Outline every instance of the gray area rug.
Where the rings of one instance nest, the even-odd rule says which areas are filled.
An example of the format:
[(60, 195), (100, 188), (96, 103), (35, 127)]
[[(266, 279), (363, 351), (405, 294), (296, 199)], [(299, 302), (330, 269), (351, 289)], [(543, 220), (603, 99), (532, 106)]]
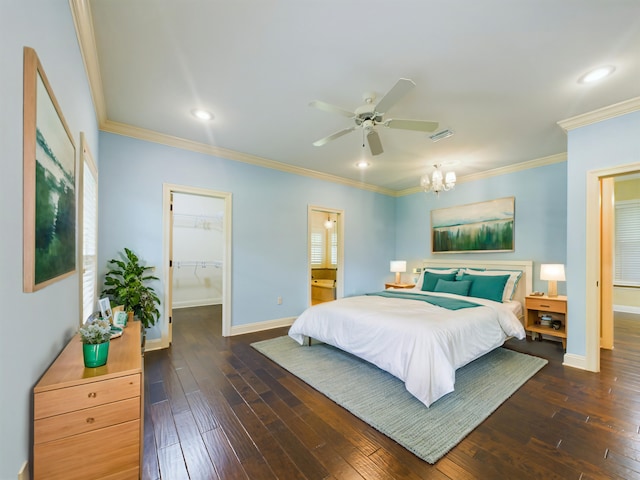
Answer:
[(254, 348), (358, 417), (432, 465), (481, 423), (532, 376), (546, 364), (547, 360), (502, 348), (498, 348), (457, 371), (455, 391), (443, 397), (427, 408), (406, 390), (403, 382), (369, 363), (326, 344), (317, 344), (302, 347), (286, 335), (274, 339), (253, 343)]

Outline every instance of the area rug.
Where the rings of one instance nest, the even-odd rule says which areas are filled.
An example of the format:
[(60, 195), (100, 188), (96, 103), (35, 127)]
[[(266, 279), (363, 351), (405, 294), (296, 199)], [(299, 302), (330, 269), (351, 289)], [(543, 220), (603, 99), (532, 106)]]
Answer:
[(310, 347), (301, 346), (288, 336), (284, 336), (251, 344), (254, 348), (358, 417), (427, 462), (433, 464), (481, 423), (530, 378), (546, 364), (547, 360), (503, 348), (499, 348), (456, 371), (455, 391), (446, 395), (427, 408), (406, 390), (403, 382), (369, 363), (326, 344), (315, 344)]

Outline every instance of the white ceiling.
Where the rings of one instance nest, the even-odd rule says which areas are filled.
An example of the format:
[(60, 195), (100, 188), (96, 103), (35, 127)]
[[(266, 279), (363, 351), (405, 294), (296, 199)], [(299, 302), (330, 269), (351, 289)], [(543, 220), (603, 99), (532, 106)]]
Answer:
[[(93, 21), (96, 50), (82, 48), (88, 63), (97, 59), (101, 83), (91, 79), (101, 121), (116, 122), (398, 191), (416, 186), (420, 176), (436, 163), (451, 164), (459, 177), (563, 153), (567, 148), (566, 134), (556, 122), (640, 96), (640, 0), (458, 0), (454, 1), (408, 0), (88, 0)], [(433, 119), (456, 134), (434, 144), (425, 133), (378, 128), (385, 153), (374, 157), (362, 145), (362, 131), (355, 131), (321, 147), (313, 147), (312, 142), (354, 124), (348, 118), (309, 107), (310, 101), (321, 100), (352, 111), (363, 103), (364, 92), (386, 93), (400, 77), (412, 79), (417, 86), (391, 109), (384, 118)], [(576, 79), (595, 66), (615, 64), (615, 74), (596, 85), (579, 84)], [(216, 117), (205, 124), (189, 114), (196, 107), (209, 109)], [(364, 154), (372, 164), (365, 172), (354, 165)], [(86, 8), (86, 0), (72, 0)]]

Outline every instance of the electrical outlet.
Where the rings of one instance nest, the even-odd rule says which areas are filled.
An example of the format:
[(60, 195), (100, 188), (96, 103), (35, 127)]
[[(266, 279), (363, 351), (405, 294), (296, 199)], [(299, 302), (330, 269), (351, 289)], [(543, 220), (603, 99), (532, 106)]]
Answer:
[(277, 298), (277, 304), (280, 305), (282, 304), (282, 298), (283, 297), (279, 296)]
[(414, 274), (420, 274), (422, 270), (422, 269), (418, 267), (419, 268), (414, 268), (413, 271)]
[(30, 480), (30, 476), (29, 472), (28, 463), (29, 462), (25, 461), (22, 466), (18, 473), (17, 479), (20, 480)]

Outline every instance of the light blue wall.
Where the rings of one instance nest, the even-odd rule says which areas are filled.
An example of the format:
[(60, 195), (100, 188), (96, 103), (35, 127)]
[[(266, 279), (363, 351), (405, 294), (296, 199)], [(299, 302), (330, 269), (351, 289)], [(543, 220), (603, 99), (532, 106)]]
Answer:
[[(541, 263), (566, 263), (566, 244), (567, 164), (563, 162), (546, 166), (459, 184), (452, 191), (441, 193), (438, 198), (432, 193), (426, 194), (422, 192), (398, 198), (396, 204), (396, 257), (408, 261), (408, 269), (419, 266), (422, 259), (433, 257), (437, 258), (515, 260), (532, 260), (534, 264), (534, 289), (547, 291), (547, 282), (539, 281), (539, 268)], [(511, 196), (515, 197), (515, 251), (506, 253), (452, 254), (431, 254), (430, 223), (430, 210), (462, 205)], [(558, 282), (559, 294), (565, 294), (565, 282)]]
[(23, 461), (28, 460), (31, 442), (32, 388), (78, 327), (79, 317), (79, 276), (74, 275), (34, 293), (22, 293), (23, 218), (22, 213), (23, 157), (22, 136), (23, 102), (23, 46), (29, 46), (35, 49), (72, 133), (79, 152), (79, 132), (84, 130), (97, 162), (98, 134), (94, 111), (69, 7), (68, 0), (1, 0), (0, 5), (0, 120), (0, 155), (2, 166), (0, 177), (0, 223), (2, 227), (0, 255), (0, 304), (2, 308), (2, 334), (0, 340), (0, 479), (15, 479)]
[[(233, 247), (232, 286), (232, 324), (236, 326), (298, 315), (305, 308), (308, 296), (309, 273), (307, 269), (307, 205), (316, 205), (344, 211), (345, 262), (344, 269), (344, 291), (346, 295), (381, 289), (390, 278), (389, 261), (393, 259), (395, 240), (394, 198), (355, 188), (138, 140), (101, 132), (99, 185), (100, 191), (99, 262), (102, 267), (125, 246), (135, 251), (149, 265), (162, 266), (162, 198), (163, 182), (232, 193), (233, 211), (232, 243)], [(165, 288), (164, 279), (155, 287), (162, 296)], [(149, 339), (159, 338), (159, 331), (155, 329), (149, 332)], [(277, 305), (277, 296), (283, 297), (283, 305)]]
[(586, 355), (586, 264), (586, 173), (593, 170), (615, 167), (621, 165), (640, 162), (640, 111), (629, 114), (576, 129), (568, 132), (568, 228), (567, 241), (570, 246), (567, 257), (568, 309), (571, 313), (566, 352), (578, 355)]

